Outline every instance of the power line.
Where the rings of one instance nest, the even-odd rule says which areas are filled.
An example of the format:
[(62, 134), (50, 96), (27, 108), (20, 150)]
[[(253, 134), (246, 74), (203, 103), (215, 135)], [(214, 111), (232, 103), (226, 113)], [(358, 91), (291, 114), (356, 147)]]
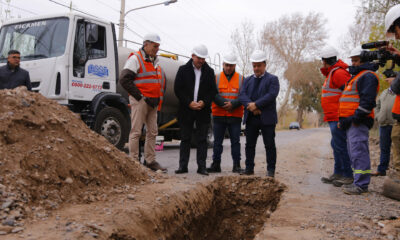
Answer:
[(116, 9), (113, 7), (107, 4), (102, 1), (98, 0), (95, 0), (98, 2), (105, 6), (106, 6), (111, 9), (119, 13), (120, 13), (120, 10)]
[[(204, 20), (206, 19), (202, 17), (198, 17), (198, 14), (194, 12), (190, 12), (193, 10), (191, 8), (190, 11), (182, 6), (177, 6), (180, 7), (190, 18), (197, 17), (204, 25), (209, 26), (210, 24)], [(227, 36), (223, 36), (218, 29), (214, 35), (220, 38), (220, 39), (225, 41), (227, 38)], [(214, 26), (213, 24), (210, 25)]]
[[(184, 49), (180, 46), (184, 44), (180, 44), (176, 39), (169, 34), (164, 31), (159, 27), (154, 24), (141, 14), (140, 18), (144, 20), (145, 20), (146, 23), (152, 26), (152, 28), (156, 29), (161, 33), (166, 36), (174, 42), (174, 44), (171, 45), (175, 45), (173, 46), (180, 48), (182, 50), (186, 50)], [(128, 18), (131, 20), (135, 22), (135, 24), (137, 24), (141, 26), (145, 29), (147, 28), (143, 26), (144, 25), (137, 23), (139, 22), (132, 20), (134, 19)], [(176, 45), (175, 43), (179, 43), (179, 44)]]
[(56, 3), (54, 4), (60, 5), (64, 7), (66, 7), (75, 11), (86, 14), (87, 15), (97, 18), (99, 17), (96, 16), (83, 11), (76, 8), (71, 7), (67, 5), (57, 2), (53, 0), (48, 0), (51, 2)]
[(223, 27), (224, 25), (215, 18), (214, 17), (211, 13), (210, 15), (209, 12), (203, 8), (202, 7), (202, 6), (197, 4), (196, 1), (191, 1), (187, 1), (191, 4), (196, 5), (194, 6), (198, 8), (202, 11), (198, 11), (203, 14), (205, 15), (203, 16), (209, 17), (208, 19), (213, 21), (216, 25), (215, 26), (226, 33), (230, 36), (230, 33)]
[(2, 0), (1, 3), (6, 4), (11, 7), (15, 9), (16, 9), (29, 13), (34, 15), (38, 15), (38, 14), (29, 10), (18, 7), (8, 3), (4, 3)]

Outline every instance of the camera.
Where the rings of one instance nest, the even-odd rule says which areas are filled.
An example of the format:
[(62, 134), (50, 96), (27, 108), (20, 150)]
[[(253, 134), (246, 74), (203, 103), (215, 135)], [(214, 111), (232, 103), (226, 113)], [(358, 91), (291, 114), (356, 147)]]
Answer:
[(397, 74), (393, 71), (393, 69), (395, 65), (394, 60), (396, 55), (389, 52), (385, 47), (389, 45), (389, 41), (379, 41), (375, 42), (372, 42), (364, 44), (362, 44), (362, 49), (369, 49), (376, 48), (379, 50), (371, 51), (362, 51), (361, 55), (360, 56), (362, 62), (369, 62), (377, 60), (378, 63), (380, 67), (384, 67), (386, 64), (387, 60), (392, 60), (392, 64), (391, 68), (386, 69), (383, 73), (387, 78), (392, 77), (396, 77)]

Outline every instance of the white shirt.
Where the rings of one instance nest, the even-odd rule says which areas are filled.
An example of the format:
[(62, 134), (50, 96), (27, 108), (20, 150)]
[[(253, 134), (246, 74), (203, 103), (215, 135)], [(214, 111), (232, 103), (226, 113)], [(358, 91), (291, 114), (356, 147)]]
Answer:
[(194, 95), (194, 99), (193, 101), (197, 102), (199, 86), (200, 82), (201, 73), (201, 69), (198, 69), (193, 65), (195, 76), (195, 84)]

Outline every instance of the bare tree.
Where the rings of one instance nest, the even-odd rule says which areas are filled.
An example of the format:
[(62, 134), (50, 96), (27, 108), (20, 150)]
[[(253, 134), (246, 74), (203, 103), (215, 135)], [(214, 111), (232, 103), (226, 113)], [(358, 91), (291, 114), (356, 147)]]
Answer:
[(320, 99), (321, 99), (321, 89), (324, 79), (319, 70), (320, 66), (320, 61), (313, 61), (311, 62), (302, 62), (302, 63), (289, 66), (287, 71), (291, 71), (296, 72), (297, 75), (295, 79), (292, 83), (293, 91), (292, 98), (292, 102), (295, 107), (297, 111), (297, 120), (300, 124), (302, 126), (304, 118), (304, 114), (310, 112), (315, 111), (320, 114), (322, 110)]
[(250, 61), (250, 56), (254, 50), (256, 45), (255, 41), (254, 28), (254, 24), (250, 20), (246, 19), (232, 32), (231, 36), (231, 40), (235, 53), (238, 57), (239, 61), (238, 62), (238, 66), (242, 71), (242, 75), (246, 76), (252, 73), (252, 67)]
[(351, 50), (363, 43), (368, 42), (371, 31), (371, 26), (369, 20), (368, 20), (364, 18), (358, 18), (360, 19), (355, 19), (354, 22), (349, 28), (346, 34), (342, 36), (340, 40), (339, 40), (341, 47), (346, 55), (350, 54)]
[[(260, 43), (264, 46), (272, 48), (276, 54), (276, 57), (281, 60), (283, 68), (289, 69), (287, 67), (303, 62), (305, 59), (313, 57), (321, 48), (327, 36), (324, 27), (323, 27), (327, 20), (319, 13), (315, 13), (311, 12), (305, 16), (299, 13), (295, 13), (290, 15), (286, 15), (275, 21), (269, 22), (265, 24), (261, 32), (261, 36)], [(288, 81), (288, 87), (278, 113), (278, 117), (281, 119), (287, 108), (289, 98), (292, 88), (292, 83), (295, 81), (298, 73), (295, 67), (293, 70), (286, 71), (284, 76)]]

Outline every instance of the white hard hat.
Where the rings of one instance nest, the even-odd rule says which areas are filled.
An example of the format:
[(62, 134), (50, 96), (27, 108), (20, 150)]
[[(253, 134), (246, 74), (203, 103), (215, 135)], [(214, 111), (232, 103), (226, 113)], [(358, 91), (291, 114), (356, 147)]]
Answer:
[(338, 52), (334, 47), (327, 45), (329, 46), (324, 47), (321, 52), (320, 55), (321, 58), (327, 58), (336, 57), (338, 56)]
[(363, 50), (359, 45), (358, 47), (357, 47), (353, 49), (352, 50), (349, 57), (351, 57), (360, 56)]
[(208, 50), (206, 46), (202, 44), (198, 44), (200, 45), (196, 45), (192, 50), (192, 54), (196, 55), (198, 57), (203, 58), (207, 58), (208, 56)]
[(396, 19), (400, 17), (400, 4), (394, 6), (389, 9), (385, 16), (385, 28), (386, 36), (389, 37), (393, 36), (395, 34), (387, 32), (389, 29), (395, 21)]
[(223, 63), (232, 64), (237, 64), (237, 58), (235, 54), (231, 53), (230, 54), (224, 55), (223, 59)]
[(154, 42), (159, 44), (161, 43), (161, 39), (159, 35), (155, 33), (149, 33), (145, 35), (144, 34), (143, 41), (149, 41)]
[(256, 50), (251, 54), (250, 59), (250, 61), (253, 62), (263, 62), (267, 60), (267, 57), (264, 51), (260, 50)]

